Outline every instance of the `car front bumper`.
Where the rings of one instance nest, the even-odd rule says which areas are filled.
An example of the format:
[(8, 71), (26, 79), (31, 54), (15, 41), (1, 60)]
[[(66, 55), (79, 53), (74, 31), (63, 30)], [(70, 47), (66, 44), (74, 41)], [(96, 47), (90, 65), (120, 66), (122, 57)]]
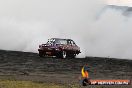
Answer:
[(60, 50), (58, 49), (38, 49), (39, 53), (41, 52), (42, 53), (45, 55), (52, 56), (56, 56), (59, 52), (60, 54)]

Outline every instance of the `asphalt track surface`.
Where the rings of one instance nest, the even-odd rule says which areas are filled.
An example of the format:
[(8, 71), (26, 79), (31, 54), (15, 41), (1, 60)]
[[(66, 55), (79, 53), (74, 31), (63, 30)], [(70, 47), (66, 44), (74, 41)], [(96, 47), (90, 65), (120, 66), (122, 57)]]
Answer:
[(23, 80), (27, 80), (43, 82), (52, 82), (65, 84), (68, 83), (79, 83), (79, 81), (81, 74), (81, 68), (87, 63), (90, 68), (90, 72), (89, 72), (91, 80), (92, 79), (132, 79), (132, 60), (119, 59), (111, 58), (92, 57), (80, 58), (68, 58), (64, 59), (52, 57), (42, 57), (44, 58), (39, 57), (37, 53), (24, 52), (14, 51), (10, 51), (0, 50), (0, 79), (6, 79), (4, 78), (10, 79)]

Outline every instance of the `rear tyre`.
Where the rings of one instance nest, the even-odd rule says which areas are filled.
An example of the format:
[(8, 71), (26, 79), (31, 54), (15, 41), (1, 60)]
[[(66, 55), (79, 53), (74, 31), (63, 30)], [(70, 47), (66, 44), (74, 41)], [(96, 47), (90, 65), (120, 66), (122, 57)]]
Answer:
[(72, 54), (71, 57), (74, 58), (76, 57), (76, 54)]
[(75, 58), (76, 56), (76, 54), (75, 54), (71, 53), (73, 54), (68, 54), (67, 57), (70, 58)]

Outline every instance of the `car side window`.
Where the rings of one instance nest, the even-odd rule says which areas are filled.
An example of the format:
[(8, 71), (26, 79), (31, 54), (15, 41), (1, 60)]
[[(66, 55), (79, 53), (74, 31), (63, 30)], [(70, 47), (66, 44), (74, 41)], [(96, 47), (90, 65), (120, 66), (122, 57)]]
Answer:
[(69, 39), (67, 42), (68, 45), (71, 45), (71, 41)]
[(74, 41), (72, 39), (71, 41), (71, 45), (75, 46), (76, 45)]

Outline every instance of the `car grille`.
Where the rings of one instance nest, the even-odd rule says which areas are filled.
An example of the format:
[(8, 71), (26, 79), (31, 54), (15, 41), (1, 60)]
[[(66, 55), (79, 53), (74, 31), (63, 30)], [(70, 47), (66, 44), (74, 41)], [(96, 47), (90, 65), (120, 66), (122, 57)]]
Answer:
[(42, 49), (47, 50), (54, 50), (51, 48), (45, 47)]
[(46, 48), (49, 50), (54, 50), (51, 48)]

